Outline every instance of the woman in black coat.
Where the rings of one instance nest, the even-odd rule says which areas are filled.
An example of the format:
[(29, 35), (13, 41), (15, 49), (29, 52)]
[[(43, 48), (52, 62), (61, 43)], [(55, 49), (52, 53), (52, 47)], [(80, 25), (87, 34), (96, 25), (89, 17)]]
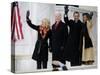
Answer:
[[(50, 33), (49, 24), (50, 24), (48, 20), (47, 19), (43, 19), (42, 22), (43, 23), (39, 26), (37, 26), (31, 23), (31, 20), (29, 18), (29, 11), (28, 11), (26, 16), (27, 22), (27, 23), (30, 27), (38, 32), (38, 38), (36, 43), (34, 53), (33, 51), (32, 59), (37, 61), (37, 69), (41, 69), (43, 66), (43, 68), (47, 68), (48, 54), (48, 38), (50, 38)], [(41, 65), (42, 65), (42, 66), (41, 67)]]

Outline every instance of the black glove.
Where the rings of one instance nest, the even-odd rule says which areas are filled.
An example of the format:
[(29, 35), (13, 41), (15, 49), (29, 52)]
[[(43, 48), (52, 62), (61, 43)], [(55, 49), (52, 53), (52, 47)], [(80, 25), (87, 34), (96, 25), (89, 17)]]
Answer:
[(69, 8), (68, 10), (68, 6), (67, 4), (64, 8), (65, 10), (65, 14), (68, 14)]
[(29, 20), (30, 11), (28, 10), (26, 14), (26, 19)]

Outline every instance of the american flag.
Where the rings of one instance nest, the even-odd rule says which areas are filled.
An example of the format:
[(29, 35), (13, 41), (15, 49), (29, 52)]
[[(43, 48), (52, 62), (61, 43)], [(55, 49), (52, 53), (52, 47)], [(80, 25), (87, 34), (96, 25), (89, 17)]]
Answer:
[(24, 38), (23, 36), (22, 27), (20, 15), (18, 4), (18, 2), (13, 2), (11, 5), (11, 40), (14, 41), (20, 40)]

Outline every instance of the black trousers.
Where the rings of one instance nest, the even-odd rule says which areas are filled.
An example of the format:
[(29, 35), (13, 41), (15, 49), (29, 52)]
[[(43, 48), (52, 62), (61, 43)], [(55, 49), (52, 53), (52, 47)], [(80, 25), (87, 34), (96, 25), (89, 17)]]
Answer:
[(40, 68), (46, 69), (47, 67), (47, 61), (43, 60), (45, 61), (39, 61), (41, 60), (37, 61), (37, 69), (42, 69)]

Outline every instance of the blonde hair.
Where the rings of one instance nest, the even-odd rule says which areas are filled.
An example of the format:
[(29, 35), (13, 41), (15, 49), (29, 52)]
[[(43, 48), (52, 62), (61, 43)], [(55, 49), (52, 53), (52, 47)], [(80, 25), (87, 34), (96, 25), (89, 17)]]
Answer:
[(42, 23), (43, 22), (46, 24), (42, 26), (45, 26), (46, 28), (50, 28), (50, 21), (46, 18), (42, 19)]

